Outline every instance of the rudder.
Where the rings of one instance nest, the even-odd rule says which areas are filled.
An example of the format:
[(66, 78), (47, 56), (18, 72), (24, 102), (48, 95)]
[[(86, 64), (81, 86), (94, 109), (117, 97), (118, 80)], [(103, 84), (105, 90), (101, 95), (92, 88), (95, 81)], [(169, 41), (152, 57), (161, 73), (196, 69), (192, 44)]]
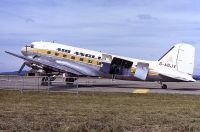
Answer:
[(192, 75), (194, 70), (195, 53), (195, 49), (192, 45), (183, 43), (179, 44), (178, 44), (173, 47), (164, 55), (159, 59), (159, 64), (162, 65), (167, 66), (167, 67), (175, 69), (180, 72)]

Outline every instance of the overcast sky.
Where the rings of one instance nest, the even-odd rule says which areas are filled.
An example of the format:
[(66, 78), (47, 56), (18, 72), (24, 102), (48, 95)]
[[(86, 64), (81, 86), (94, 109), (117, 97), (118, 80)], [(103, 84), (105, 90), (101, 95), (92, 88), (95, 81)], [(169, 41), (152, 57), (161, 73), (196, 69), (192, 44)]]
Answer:
[(0, 5), (0, 72), (18, 70), (22, 62), (22, 61), (17, 58), (4, 54), (5, 50), (17, 53), (20, 53), (20, 50), (24, 45), (29, 44), (33, 41), (52, 41), (90, 49), (112, 53), (135, 58), (151, 60), (156, 60), (175, 44), (181, 42), (186, 42), (196, 46), (196, 57), (195, 72), (200, 71), (200, 0), (1, 0)]

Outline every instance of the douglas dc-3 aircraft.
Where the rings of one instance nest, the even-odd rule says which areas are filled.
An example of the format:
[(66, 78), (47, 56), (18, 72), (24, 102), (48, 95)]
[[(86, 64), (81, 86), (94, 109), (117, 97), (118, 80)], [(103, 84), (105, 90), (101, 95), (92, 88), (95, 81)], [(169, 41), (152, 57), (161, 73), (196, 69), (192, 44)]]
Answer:
[[(162, 82), (174, 82), (189, 81), (187, 82), (195, 81), (192, 77), (194, 66), (195, 48), (189, 44), (181, 43), (174, 46), (165, 54), (157, 61), (149, 61), (130, 58), (109, 54), (90, 50), (75, 47), (52, 42), (42, 42), (32, 42), (29, 46), (23, 47), (21, 51), (23, 55), (20, 55), (5, 51), (9, 54), (22, 59), (25, 61), (20, 70), (21, 72), (25, 65), (35, 70), (40, 71), (44, 73), (49, 76), (55, 76), (55, 73), (60, 74), (66, 73), (70, 76), (82, 76), (101, 77), (105, 77), (110, 78), (137, 81), (157, 81), (161, 83), (161, 88), (166, 89), (167, 85)], [(70, 81), (75, 81), (74, 79)]]

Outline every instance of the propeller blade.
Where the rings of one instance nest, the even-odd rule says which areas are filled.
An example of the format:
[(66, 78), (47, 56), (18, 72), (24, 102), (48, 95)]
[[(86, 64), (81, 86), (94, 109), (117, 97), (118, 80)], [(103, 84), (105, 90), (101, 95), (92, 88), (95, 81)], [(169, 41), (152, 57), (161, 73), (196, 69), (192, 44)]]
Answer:
[(24, 62), (18, 72), (19, 73), (21, 73), (25, 66), (26, 66), (25, 62)]

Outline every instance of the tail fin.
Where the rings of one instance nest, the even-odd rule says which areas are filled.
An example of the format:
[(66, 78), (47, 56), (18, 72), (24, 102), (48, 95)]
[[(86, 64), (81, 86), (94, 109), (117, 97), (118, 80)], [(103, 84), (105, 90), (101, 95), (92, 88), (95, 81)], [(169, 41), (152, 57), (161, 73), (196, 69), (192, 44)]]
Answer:
[(163, 65), (169, 67), (174, 68), (178, 71), (184, 73), (192, 75), (193, 74), (194, 66), (195, 53), (195, 49), (192, 45), (181, 43), (182, 44), (178, 44), (173, 47), (164, 55), (158, 60), (160, 65)]

